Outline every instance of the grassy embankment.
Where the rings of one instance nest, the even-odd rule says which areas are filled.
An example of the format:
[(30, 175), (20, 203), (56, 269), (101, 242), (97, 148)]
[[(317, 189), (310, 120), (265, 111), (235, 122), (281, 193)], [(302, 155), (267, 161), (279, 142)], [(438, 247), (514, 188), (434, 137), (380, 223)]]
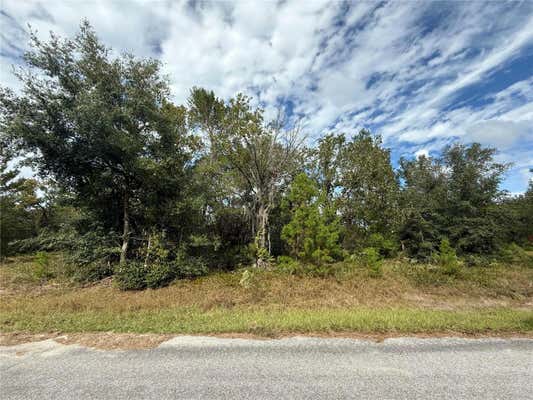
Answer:
[(193, 334), (246, 333), (268, 336), (299, 333), (420, 334), (442, 333), (453, 334), (520, 334), (533, 335), (533, 269), (520, 265), (464, 268), (458, 277), (444, 275), (438, 267), (414, 265), (393, 261), (385, 263), (383, 277), (373, 278), (364, 267), (340, 265), (334, 276), (323, 278), (287, 275), (274, 271), (258, 271), (247, 289), (240, 284), (241, 273), (219, 273), (191, 281), (179, 281), (166, 288), (136, 292), (123, 292), (114, 287), (110, 279), (84, 288), (70, 283), (62, 275), (62, 257), (56, 256), (51, 264), (51, 270), (43, 274), (30, 256), (6, 260), (0, 268), (0, 332), (116, 332)]

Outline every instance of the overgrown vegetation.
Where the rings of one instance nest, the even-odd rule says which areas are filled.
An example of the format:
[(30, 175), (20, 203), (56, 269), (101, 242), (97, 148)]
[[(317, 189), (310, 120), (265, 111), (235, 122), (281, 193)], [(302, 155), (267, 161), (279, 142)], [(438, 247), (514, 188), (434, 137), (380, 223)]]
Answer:
[[(3, 300), (0, 304), (0, 331), (53, 331), (92, 331), (202, 333), (240, 332), (268, 336), (290, 333), (322, 332), (399, 333), (429, 333), (433, 332), (497, 334), (508, 333), (533, 334), (531, 303), (533, 296), (533, 269), (526, 266), (497, 264), (463, 269), (459, 279), (448, 274), (442, 266), (435, 264), (411, 264), (392, 260), (381, 260), (379, 274), (373, 274), (366, 261), (326, 264), (322, 266), (299, 264), (290, 274), (283, 270), (269, 270), (254, 268), (212, 274), (191, 282), (182, 280), (160, 289), (137, 292), (123, 291), (107, 281), (82, 288), (68, 285), (68, 275), (61, 273), (65, 267), (60, 254), (51, 254), (44, 269), (51, 277), (44, 281), (40, 278), (42, 257), (20, 257), (7, 259), (0, 271), (0, 285), (3, 291)], [(370, 253), (377, 257), (375, 250)]]
[[(383, 265), (391, 259), (401, 260), (407, 277), (423, 284), (465, 280), (471, 268), (490, 267), (498, 263), (531, 265), (530, 249), (533, 232), (533, 182), (522, 196), (510, 197), (499, 187), (507, 166), (496, 161), (496, 150), (476, 144), (454, 144), (444, 148), (439, 156), (402, 159), (395, 170), (379, 135), (363, 130), (353, 135), (330, 134), (320, 139), (316, 147), (307, 147), (298, 125), (280, 111), (274, 121), (266, 121), (263, 110), (252, 106), (251, 99), (239, 94), (227, 101), (202, 88), (193, 88), (185, 105), (172, 104), (169, 85), (155, 60), (123, 55), (117, 57), (99, 41), (96, 34), (85, 21), (75, 39), (64, 39), (54, 36), (46, 43), (31, 35), (31, 50), (25, 55), (26, 69), (16, 73), (24, 89), (19, 94), (8, 88), (0, 89), (0, 144), (1, 258), (19, 254), (37, 254), (31, 278), (43, 284), (60, 278), (83, 285), (112, 276), (116, 286), (127, 291), (167, 286), (177, 279), (193, 279), (212, 273), (251, 267), (278, 271), (288, 276), (344, 279), (363, 268), (366, 277), (379, 281), (388, 275)], [(264, 288), (256, 282), (256, 273), (249, 269), (242, 273), (242, 286), (260, 298)], [(35, 178), (20, 178), (17, 160), (32, 166), (37, 173)], [(50, 265), (60, 256), (61, 271)], [(427, 274), (425, 263), (439, 272)]]

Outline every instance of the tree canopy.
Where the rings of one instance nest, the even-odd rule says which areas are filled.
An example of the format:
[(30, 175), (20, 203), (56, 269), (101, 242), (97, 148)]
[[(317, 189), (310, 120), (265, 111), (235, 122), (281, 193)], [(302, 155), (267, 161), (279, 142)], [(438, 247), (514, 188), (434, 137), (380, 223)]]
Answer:
[[(525, 194), (511, 199), (500, 187), (508, 165), (496, 162), (496, 150), (477, 144), (452, 143), (436, 157), (403, 158), (396, 169), (380, 136), (367, 131), (331, 133), (319, 139), (316, 147), (309, 146), (297, 122), (280, 112), (274, 120), (266, 120), (264, 109), (253, 106), (252, 99), (240, 93), (224, 100), (208, 89), (193, 87), (186, 105), (175, 104), (159, 61), (127, 54), (117, 55), (101, 43), (90, 25), (85, 21), (74, 39), (64, 39), (53, 35), (46, 43), (31, 35), (31, 49), (25, 55), (26, 67), (16, 72), (23, 88), (19, 93), (7, 88), (0, 88), (0, 142), (2, 149), (0, 168), (2, 257), (18, 250), (9, 244), (31, 239), (38, 242), (46, 235), (60, 235), (63, 248), (75, 253), (87, 276), (102, 276), (113, 272), (116, 264), (122, 277), (130, 264), (136, 279), (124, 281), (124, 286), (151, 287), (175, 277), (193, 277), (209, 268), (234, 268), (241, 265), (267, 266), (276, 256), (289, 255), (306, 263), (321, 264), (363, 253), (386, 257), (399, 251), (416, 260), (432, 260), (443, 246), (460, 256), (494, 254), (510, 243), (526, 244), (532, 240), (532, 184)], [(16, 166), (22, 160), (33, 167), (36, 177), (22, 179)]]

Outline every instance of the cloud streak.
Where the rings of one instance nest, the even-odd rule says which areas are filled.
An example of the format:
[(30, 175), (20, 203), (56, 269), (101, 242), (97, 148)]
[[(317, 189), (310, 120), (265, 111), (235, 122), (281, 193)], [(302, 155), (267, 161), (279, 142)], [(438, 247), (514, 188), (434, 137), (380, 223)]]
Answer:
[(26, 2), (3, 0), (0, 18), (2, 27), (0, 62), (2, 84), (17, 87), (7, 67), (20, 61), (20, 54), (26, 46), (26, 27), (29, 22), (44, 38), (50, 29), (61, 35), (74, 35), (83, 16), (89, 19), (104, 42), (115, 49), (160, 59), (170, 79), (175, 100), (183, 103), (191, 86), (204, 86), (227, 98), (238, 92), (248, 93), (270, 116), (277, 105), (285, 106), (295, 119), (300, 117), (309, 136), (315, 138), (329, 131), (341, 131), (350, 134), (363, 126), (383, 135), (386, 144), (392, 147), (394, 158), (436, 151), (452, 140), (477, 141), (499, 148), (502, 158), (516, 164), (505, 185), (512, 191), (524, 190), (527, 180), (527, 166), (532, 164), (533, 110), (533, 77), (528, 63), (533, 62), (533, 3), (529, 2), (367, 2), (276, 1), (268, 2), (148, 2), (140, 1)]

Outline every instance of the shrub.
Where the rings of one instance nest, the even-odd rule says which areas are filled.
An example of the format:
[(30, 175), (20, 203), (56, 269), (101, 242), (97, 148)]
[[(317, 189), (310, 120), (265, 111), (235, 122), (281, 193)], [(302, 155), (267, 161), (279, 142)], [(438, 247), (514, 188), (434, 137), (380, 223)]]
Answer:
[(117, 260), (120, 250), (113, 234), (105, 233), (102, 229), (95, 228), (94, 230), (86, 234), (76, 237), (67, 251), (67, 259), (71, 266), (70, 270), (73, 279), (80, 282), (92, 282), (100, 280), (113, 274), (112, 264)]
[(294, 275), (302, 273), (303, 267), (300, 262), (288, 256), (279, 256), (277, 260), (277, 270), (283, 273), (289, 274), (290, 275)]
[(362, 252), (362, 258), (364, 263), (368, 268), (370, 276), (375, 278), (383, 276), (382, 261), (379, 252), (376, 248), (372, 247), (366, 247)]
[(257, 301), (263, 298), (265, 292), (263, 283), (260, 278), (261, 269), (255, 268), (248, 268), (243, 271), (241, 277), (239, 281), (240, 286), (247, 290), (249, 297), (248, 301)]
[(50, 257), (48, 253), (40, 251), (36, 253), (35, 257), (36, 267), (34, 271), (34, 274), (37, 279), (42, 281), (50, 279), (54, 277), (54, 273), (50, 269)]
[(172, 263), (166, 262), (162, 262), (160, 263), (155, 263), (148, 266), (146, 270), (145, 281), (146, 287), (154, 289), (165, 286), (169, 284), (175, 279), (176, 275)]
[(373, 247), (379, 252), (380, 256), (386, 258), (390, 258), (394, 257), (397, 253), (398, 249), (397, 245), (392, 239), (385, 238), (382, 234), (374, 233), (367, 239), (368, 247)]
[(103, 279), (113, 274), (113, 268), (110, 262), (103, 260), (100, 260), (92, 262), (77, 265), (70, 262), (67, 275), (71, 277), (74, 281), (82, 283), (95, 282)]
[(173, 263), (174, 278), (193, 278), (205, 275), (209, 272), (209, 270), (205, 262), (202, 258), (198, 257), (192, 257), (180, 254), (177, 258)]
[(466, 266), (471, 267), (485, 267), (489, 266), (492, 262), (492, 260), (486, 256), (479, 255), (475, 254), (469, 254), (462, 257), (462, 258)]
[(533, 266), (533, 257), (529, 255), (526, 251), (515, 243), (512, 243), (507, 245), (501, 249), (499, 257), (501, 261), (512, 264), (522, 264), (530, 266)]
[(452, 276), (457, 276), (460, 272), (460, 266), (455, 250), (451, 246), (448, 239), (445, 238), (440, 241), (439, 251), (436, 257), (437, 262), (441, 265), (443, 269), (443, 273)]
[(204, 275), (208, 273), (208, 269), (204, 261), (198, 257), (189, 257), (180, 252), (175, 260), (167, 261), (157, 260), (148, 265), (146, 262), (130, 261), (124, 266), (117, 266), (115, 269), (115, 281), (120, 289), (125, 290), (138, 290), (146, 288), (158, 288), (170, 284), (174, 279), (181, 278), (192, 278)]
[(120, 289), (125, 290), (139, 290), (143, 289), (147, 287), (146, 278), (149, 271), (147, 266), (140, 262), (134, 261), (130, 261), (123, 265), (118, 265), (115, 269), (115, 274), (114, 278), (117, 285)]
[(305, 264), (305, 265), (289, 256), (279, 256), (277, 264), (277, 270), (283, 273), (291, 275), (305, 276), (318, 277), (325, 277), (335, 275), (338, 273), (336, 264)]

